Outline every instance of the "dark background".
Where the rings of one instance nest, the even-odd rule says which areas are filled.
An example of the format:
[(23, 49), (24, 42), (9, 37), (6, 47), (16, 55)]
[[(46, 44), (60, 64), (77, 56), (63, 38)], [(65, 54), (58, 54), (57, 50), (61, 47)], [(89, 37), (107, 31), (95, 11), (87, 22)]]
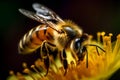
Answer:
[[(31, 3), (37, 2), (45, 5), (53, 10), (58, 14), (64, 19), (70, 19), (72, 20), (83, 28), (84, 31), (90, 34), (96, 35), (96, 32), (101, 31), (106, 31), (107, 33), (111, 32), (115, 35), (117, 35), (120, 31), (120, 1), (118, 0), (27, 0), (29, 1), (23, 0), (8, 0), (1, 0), (0, 3), (0, 38), (1, 42), (0, 47), (1, 45), (0, 52), (0, 79), (2, 80), (6, 80), (6, 78), (9, 74), (9, 70), (14, 70), (15, 72), (20, 71), (18, 72), (22, 72), (22, 65), (21, 67), (22, 62), (27, 62), (28, 64), (28, 65), (34, 62), (39, 56), (38, 54), (22, 55), (18, 54), (17, 48), (20, 38), (28, 31), (32, 28), (38, 25), (39, 23), (28, 18), (19, 13), (18, 10), (20, 8), (24, 8), (29, 10), (33, 10), (31, 5), (33, 4)], [(119, 75), (118, 72), (117, 75)]]

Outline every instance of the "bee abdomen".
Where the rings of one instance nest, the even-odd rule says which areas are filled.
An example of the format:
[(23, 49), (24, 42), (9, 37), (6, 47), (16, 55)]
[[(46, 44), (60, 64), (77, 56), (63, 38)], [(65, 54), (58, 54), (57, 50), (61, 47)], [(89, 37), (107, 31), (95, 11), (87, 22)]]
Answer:
[(41, 25), (32, 29), (27, 33), (26, 33), (20, 41), (19, 44), (19, 48), (18, 46), (19, 53), (24, 53), (22, 54), (29, 53), (30, 53), (34, 51), (41, 46), (42, 42), (45, 40), (50, 40), (48, 41), (54, 40), (53, 36), (53, 32), (52, 31), (54, 30), (48, 27), (45, 26), (47, 25)]

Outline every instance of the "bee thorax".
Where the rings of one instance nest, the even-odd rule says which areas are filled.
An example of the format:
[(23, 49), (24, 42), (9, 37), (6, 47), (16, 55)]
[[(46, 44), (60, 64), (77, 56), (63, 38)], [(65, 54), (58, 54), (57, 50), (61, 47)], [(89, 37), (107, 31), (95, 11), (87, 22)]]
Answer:
[(68, 42), (68, 36), (67, 38), (66, 34), (58, 34), (58, 36), (56, 36), (55, 40), (56, 38), (55, 43), (59, 50), (63, 50), (63, 47), (64, 49)]

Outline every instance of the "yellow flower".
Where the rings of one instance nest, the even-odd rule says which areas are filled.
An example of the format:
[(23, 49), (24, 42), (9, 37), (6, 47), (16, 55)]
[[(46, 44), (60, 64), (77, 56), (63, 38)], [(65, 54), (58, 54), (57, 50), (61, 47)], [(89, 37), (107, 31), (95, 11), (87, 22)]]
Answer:
[[(25, 68), (24, 72), (28, 74), (29, 74), (29, 79), (28, 78), (28, 76), (24, 76), (18, 72), (16, 76), (20, 79), (22, 75), (23, 80), (29, 80), (33, 78), (33, 80), (108, 80), (119, 68), (120, 70), (120, 34), (118, 35), (114, 45), (112, 45), (111, 40), (112, 34), (110, 33), (107, 37), (104, 32), (97, 34), (97, 41), (95, 41), (90, 38), (89, 42), (92, 44), (98, 45), (103, 48), (104, 51), (105, 49), (105, 52), (98, 48), (97, 50), (95, 46), (89, 46), (87, 47), (88, 55), (88, 69), (86, 66), (86, 55), (84, 59), (84, 60), (77, 64), (76, 63), (74, 59), (70, 54), (71, 54), (70, 50), (67, 50), (67, 58), (69, 65), (68, 64), (68, 69), (66, 75), (64, 75), (64, 70), (62, 64), (61, 65), (60, 60), (57, 60), (56, 63), (53, 61), (52, 60), (52, 64), (48, 73), (45, 77), (44, 75), (46, 70), (45, 70), (43, 62), (40, 61), (42, 60), (38, 60), (34, 63), (36, 64), (31, 66), (31, 68), (37, 73), (33, 73), (30, 69), (27, 68), (26, 64), (24, 64), (24, 68)], [(11, 74), (13, 74), (12, 71)], [(41, 70), (42, 68), (42, 72)]]

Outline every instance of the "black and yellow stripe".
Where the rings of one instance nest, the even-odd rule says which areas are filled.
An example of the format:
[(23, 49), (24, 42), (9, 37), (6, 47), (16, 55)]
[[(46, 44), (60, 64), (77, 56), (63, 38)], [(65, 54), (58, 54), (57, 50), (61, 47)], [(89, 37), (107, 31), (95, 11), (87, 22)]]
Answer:
[(25, 54), (26, 53), (30, 53), (34, 51), (41, 46), (41, 45), (44, 40), (53, 41), (54, 40), (53, 33), (53, 29), (49, 27), (48, 27), (45, 25), (39, 25), (39, 26), (32, 29), (24, 35), (22, 39), (20, 40), (18, 48), (20, 54), (21, 53)]

